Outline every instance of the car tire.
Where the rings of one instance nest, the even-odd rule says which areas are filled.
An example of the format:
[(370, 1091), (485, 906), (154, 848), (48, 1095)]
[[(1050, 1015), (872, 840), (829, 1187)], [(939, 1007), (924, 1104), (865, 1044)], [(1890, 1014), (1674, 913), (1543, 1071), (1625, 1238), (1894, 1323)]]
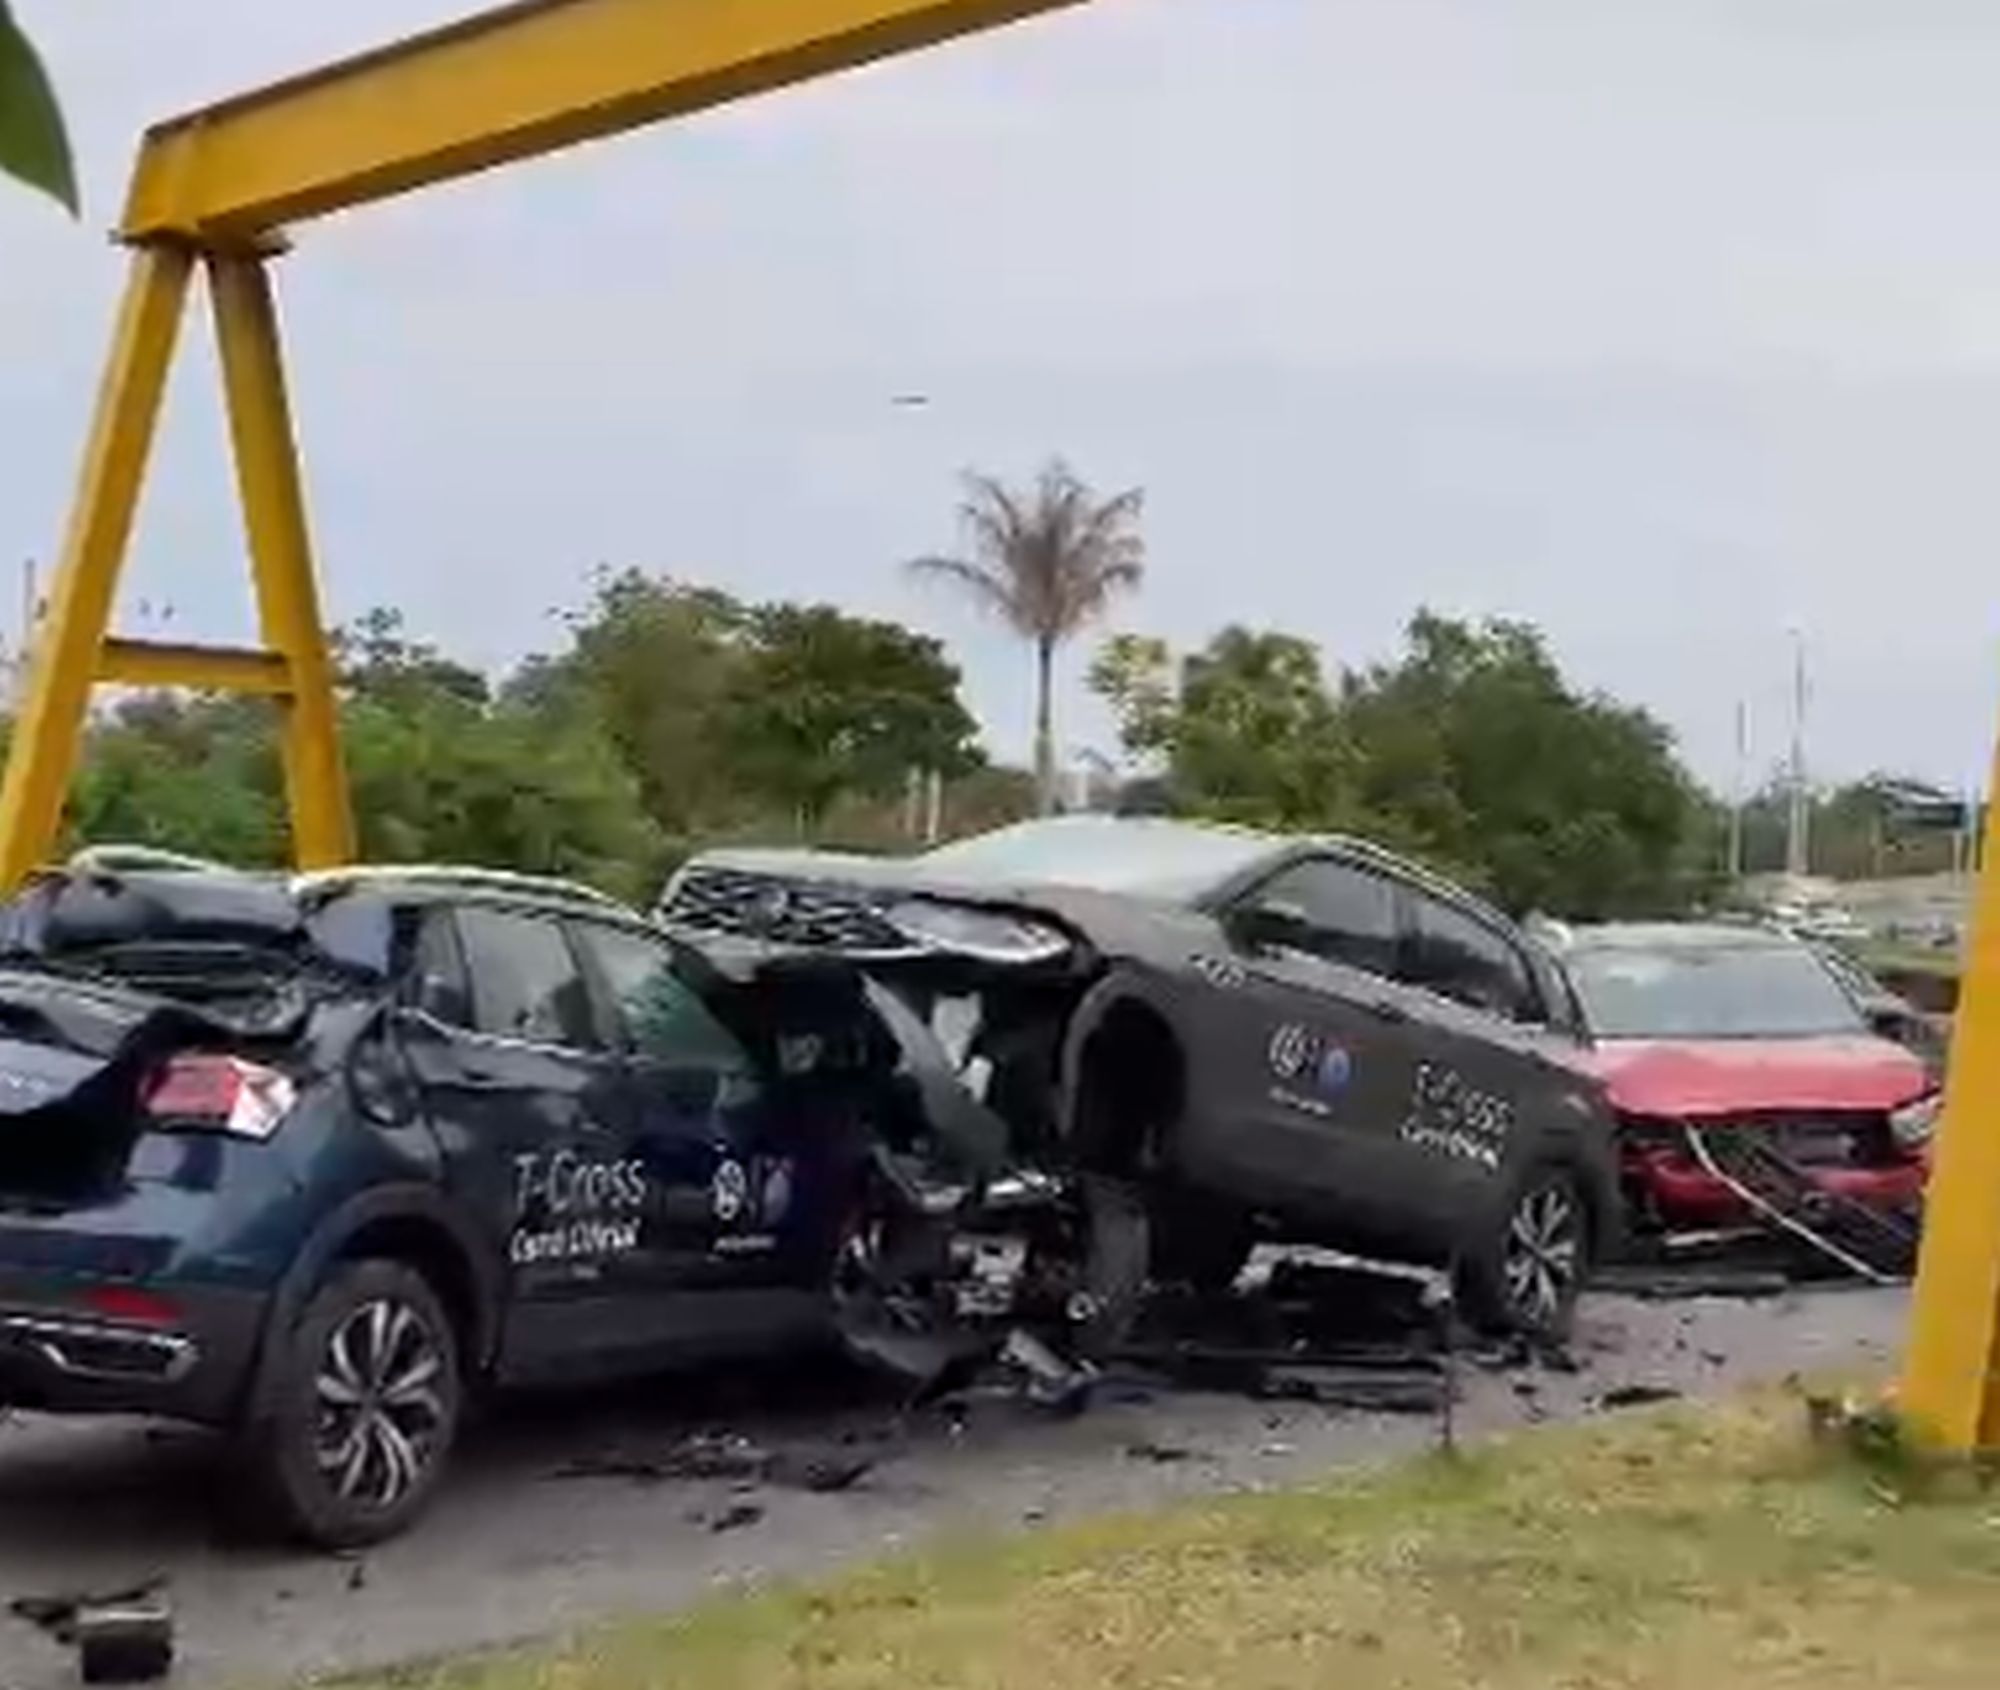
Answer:
[(1491, 1227), (1457, 1266), (1456, 1296), (1472, 1325), (1483, 1331), (1557, 1340), (1568, 1336), (1576, 1304), (1590, 1269), (1594, 1238), (1593, 1220), (1581, 1181), (1567, 1164), (1544, 1162), (1532, 1165), (1514, 1185)]
[(1135, 1325), (1148, 1290), (1153, 1218), (1143, 1195), (1130, 1181), (1090, 1175), (1079, 1181), (1083, 1234), (1082, 1279), (1084, 1318), (1077, 1323), (1074, 1336), (1079, 1353), (1097, 1362), (1113, 1359)]
[(1151, 1276), (1157, 1283), (1181, 1285), (1203, 1294), (1219, 1294), (1229, 1290), (1240, 1275), (1256, 1242), (1250, 1220), (1215, 1202), (1201, 1203), (1186, 1197), (1169, 1195), (1159, 1198), (1152, 1207)]
[(340, 1265), (307, 1303), (289, 1330), (272, 1337), (282, 1348), (256, 1420), (242, 1434), (255, 1477), (256, 1520), (271, 1531), (334, 1551), (383, 1541), (406, 1528), (428, 1504), (447, 1464), (465, 1408), (458, 1334), (440, 1299), (422, 1275), (397, 1261), (367, 1260)]

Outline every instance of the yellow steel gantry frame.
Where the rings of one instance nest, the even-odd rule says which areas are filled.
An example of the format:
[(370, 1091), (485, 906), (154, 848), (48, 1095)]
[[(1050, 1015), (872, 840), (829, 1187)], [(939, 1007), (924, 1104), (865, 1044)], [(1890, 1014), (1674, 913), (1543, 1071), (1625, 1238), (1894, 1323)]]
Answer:
[[(527, 0), (172, 120), (146, 133), (118, 234), (134, 251), (128, 284), (0, 798), (0, 890), (15, 886), (53, 853), (92, 686), (104, 680), (257, 692), (281, 700), (294, 856), (308, 868), (351, 861), (356, 849), (268, 268), (289, 225), (1055, 10), (1080, 0)], [(115, 640), (106, 631), (194, 266), (205, 268), (213, 305), (238, 482), (265, 650), (227, 650)]]
[[(69, 525), (0, 797), (0, 890), (14, 887), (52, 854), (92, 686), (99, 680), (255, 692), (281, 700), (294, 855), (303, 867), (350, 861), (356, 849), (268, 269), (288, 225), (1045, 13), (1082, 0), (527, 0), (164, 123), (144, 137), (119, 234), (135, 250)], [(1949, 1450), (2000, 1446), (2000, 874), (2000, 809), (1992, 811), (1930, 1195), (1901, 1405), (1923, 1432)], [(264, 650), (219, 649), (112, 639), (106, 631), (189, 285), (197, 262), (207, 271)]]

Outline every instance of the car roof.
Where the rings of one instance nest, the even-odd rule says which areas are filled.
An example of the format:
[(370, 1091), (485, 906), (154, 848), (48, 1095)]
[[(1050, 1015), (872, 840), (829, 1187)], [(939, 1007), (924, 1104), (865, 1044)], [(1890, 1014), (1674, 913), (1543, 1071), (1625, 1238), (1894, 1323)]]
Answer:
[(40, 880), (128, 885), (173, 905), (176, 888), (197, 893), (205, 904), (220, 896), (258, 924), (282, 925), (281, 912), (310, 913), (356, 893), (373, 893), (406, 904), (474, 902), (594, 918), (620, 924), (651, 928), (642, 913), (598, 890), (577, 881), (464, 865), (430, 863), (359, 865), (302, 873), (240, 867), (143, 847), (101, 846), (80, 850), (64, 866), (44, 874)]
[[(1049, 818), (1014, 825), (1124, 833), (1136, 838), (1169, 834), (1231, 841), (1262, 848), (1269, 859), (1229, 877), (1233, 881), (1255, 877), (1283, 861), (1307, 855), (1327, 855), (1392, 874), (1427, 892), (1510, 927), (1515, 925), (1505, 914), (1472, 891), (1416, 861), (1359, 836), (1340, 833), (1283, 832), (1218, 821), (1172, 817), (1084, 814)], [(776, 850), (763, 856), (775, 865), (789, 854)]]

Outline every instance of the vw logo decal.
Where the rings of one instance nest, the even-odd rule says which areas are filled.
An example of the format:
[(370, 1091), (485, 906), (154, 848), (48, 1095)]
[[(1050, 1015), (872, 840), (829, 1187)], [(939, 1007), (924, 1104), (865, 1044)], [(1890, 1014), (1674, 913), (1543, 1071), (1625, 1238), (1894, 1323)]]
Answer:
[(1324, 1046), (1319, 1036), (1306, 1027), (1296, 1024), (1288, 1024), (1278, 1028), (1272, 1035), (1267, 1052), (1268, 1062), (1272, 1072), (1285, 1081), (1296, 1081), (1313, 1073), (1321, 1062)]

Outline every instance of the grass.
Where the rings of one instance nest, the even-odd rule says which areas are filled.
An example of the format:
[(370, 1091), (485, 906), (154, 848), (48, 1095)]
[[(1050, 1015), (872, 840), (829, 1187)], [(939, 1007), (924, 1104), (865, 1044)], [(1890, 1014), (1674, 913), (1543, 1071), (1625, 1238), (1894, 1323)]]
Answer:
[(1433, 1459), (1301, 1492), (1231, 1498), (1154, 1515), (1113, 1518), (1012, 1539), (958, 1544), (818, 1585), (725, 1599), (684, 1616), (617, 1625), (554, 1647), (418, 1668), (369, 1683), (371, 1690), (868, 1690), (1066, 1690), (1227, 1686), (1232, 1690), (1586, 1690), (1985, 1690), (2000, 1667), (2000, 1508), (1965, 1486), (1954, 1500), (1902, 1503), (1881, 1472), (1808, 1441), (1798, 1402), (1773, 1397), (1713, 1408), (1634, 1414), (1587, 1428), (1533, 1432), (1458, 1460)]

